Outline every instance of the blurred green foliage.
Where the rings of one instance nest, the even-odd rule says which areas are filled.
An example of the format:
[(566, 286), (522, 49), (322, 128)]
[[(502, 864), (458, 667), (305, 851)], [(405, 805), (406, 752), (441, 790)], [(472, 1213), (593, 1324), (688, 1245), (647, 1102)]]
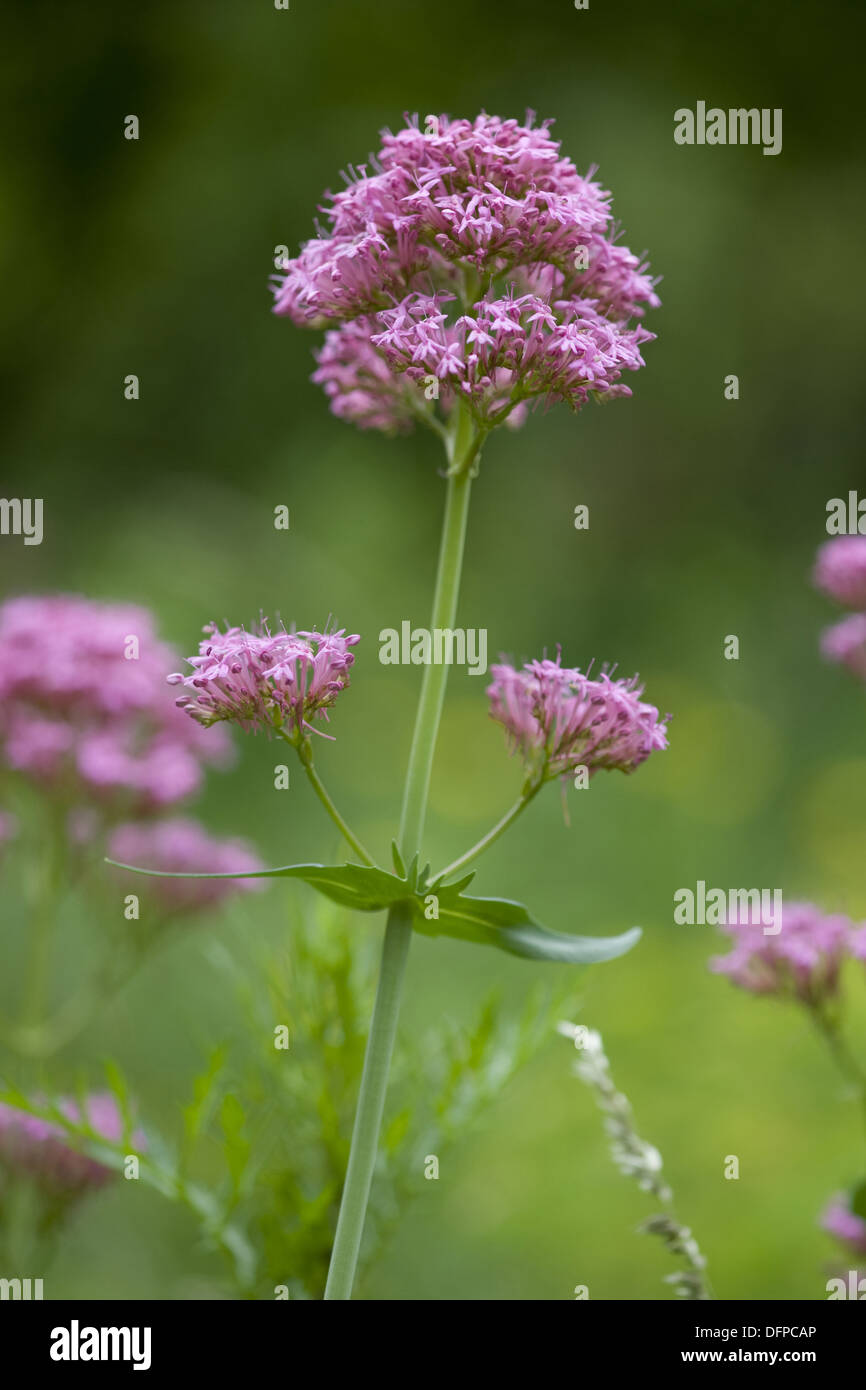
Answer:
[[(443, 490), (434, 440), (366, 437), (333, 420), (309, 378), (312, 339), (270, 316), (266, 282), (276, 245), (306, 238), (320, 194), (408, 110), (548, 115), (579, 168), (597, 161), (633, 249), (648, 247), (664, 301), (633, 400), (574, 416), (559, 409), (489, 443), (473, 503), (461, 622), (488, 629), (490, 649), (526, 658), (561, 643), (568, 662), (610, 659), (646, 678), (649, 698), (672, 713), (671, 748), (629, 779), (598, 777), (565, 824), (553, 792), (481, 864), (475, 890), (517, 896), (553, 927), (595, 934), (643, 924), (646, 937), (630, 956), (582, 975), (584, 1021), (602, 1029), (620, 1081), (664, 1155), (681, 1209), (705, 1248), (721, 1298), (821, 1298), (830, 1244), (814, 1224), (827, 1195), (864, 1171), (857, 1117), (800, 1016), (748, 998), (705, 970), (719, 943), (711, 929), (673, 927), (672, 893), (685, 884), (764, 885), (866, 916), (866, 709), (862, 688), (817, 658), (817, 633), (832, 614), (808, 584), (829, 498), (866, 485), (862, 465), (860, 236), (865, 217), (861, 141), (843, 94), (858, 90), (864, 11), (856, 4), (618, 3), (404, 5), (187, 3), (74, 11), (54, 3), (8, 15), (2, 68), (15, 136), (2, 153), (4, 494), (45, 498), (43, 546), (0, 545), (2, 592), (65, 590), (147, 603), (182, 650), (194, 649), (202, 622), (279, 613), (306, 626), (334, 616), (362, 636), (352, 689), (336, 711), (321, 770), (342, 809), (380, 856), (393, 834), (419, 673), (377, 663), (377, 632), (404, 619), (425, 622)], [(376, 1298), (562, 1298), (585, 1282), (593, 1298), (656, 1298), (665, 1263), (630, 1233), (644, 1213), (640, 1197), (610, 1169), (596, 1116), (555, 1046), (531, 1064), (423, 1190), (361, 1292)], [(57, 1066), (57, 1083), (116, 1055), (133, 1091), (169, 1131), (213, 1048), (246, 1036), (207, 946), (231, 948), (237, 977), (251, 981), (262, 941), (293, 952), (286, 908), (303, 890), (273, 888), (261, 902), (184, 931)], [(82, 1210), (53, 1267), (49, 1296), (214, 1297), (221, 1267), (174, 1205), (128, 1184)], [(454, 672), (432, 793), (426, 853), (436, 864), (456, 855), (512, 801), (520, 779), (486, 713), (482, 682)], [(237, 770), (212, 778), (198, 810), (214, 830), (249, 834), (272, 864), (327, 857), (334, 838), (299, 776), (287, 794), (273, 790), (273, 748), (245, 738)], [(452, 942), (416, 940), (401, 1027), (411, 1037), (445, 1015), (467, 1022), (492, 983), (516, 1007), (550, 970)], [(673, 110), (696, 103), (784, 108), (784, 152), (674, 146)], [(10, 893), (2, 930), (15, 950), (28, 926)], [(866, 1043), (865, 980), (851, 972), (860, 1043)], [(69, 906), (69, 942), (86, 938), (86, 903)], [(273, 507), (291, 507), (291, 531), (273, 530)], [(123, 400), (123, 377), (140, 375), (141, 400)], [(726, 634), (740, 636), (740, 661), (722, 660)], [(140, 141), (123, 140), (123, 116), (140, 117)], [(723, 399), (723, 377), (739, 374), (740, 401)], [(572, 529), (577, 503), (590, 506), (590, 531)], [(740, 1181), (721, 1176), (729, 1153), (740, 1155)], [(361, 919), (357, 934), (376, 939), (379, 925)], [(345, 1144), (345, 1107), (333, 1143)]]

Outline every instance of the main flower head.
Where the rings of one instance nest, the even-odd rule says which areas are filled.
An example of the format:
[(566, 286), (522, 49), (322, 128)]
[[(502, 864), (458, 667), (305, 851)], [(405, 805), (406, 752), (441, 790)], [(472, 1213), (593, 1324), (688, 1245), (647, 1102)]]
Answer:
[(743, 919), (728, 921), (723, 929), (733, 937), (733, 947), (729, 955), (712, 959), (709, 966), (714, 972), (727, 975), (736, 985), (752, 993), (793, 997), (808, 1005), (817, 1004), (837, 994), (841, 965), (854, 945), (856, 934), (852, 921), (843, 915), (825, 915), (813, 904), (802, 902), (783, 903), (780, 931), (767, 934), (763, 925), (744, 912)]
[(622, 245), (611, 219), (610, 196), (589, 173), (582, 177), (551, 136), (548, 121), (535, 125), (482, 114), (474, 120), (428, 117), (422, 130), (415, 116), (395, 135), (384, 131), (380, 153), (347, 177), (347, 189), (329, 198), (328, 226), (275, 276), (275, 311), (304, 326), (329, 328), (314, 379), (325, 387), (335, 413), (362, 426), (395, 431), (435, 420), (437, 400), (446, 415), (458, 399), (466, 402), (481, 427), (522, 420), (526, 401), (564, 401), (577, 410), (591, 394), (603, 398), (629, 393), (620, 373), (643, 366), (639, 345), (654, 335), (629, 322), (660, 303), (645, 264)]
[(136, 606), (101, 603), (77, 596), (18, 597), (0, 605), (0, 744), (7, 764), (14, 770), (67, 793), (73, 802), (97, 803), (114, 811), (150, 812), (183, 799), (197, 789), (202, 779), (202, 762), (224, 758), (230, 750), (226, 739), (211, 743), (175, 709), (165, 690), (165, 677), (177, 660), (176, 653), (157, 638), (151, 614)]
[(281, 732), (298, 741), (316, 730), (311, 721), (317, 717), (325, 720), (339, 693), (347, 687), (354, 656), (351, 649), (360, 639), (359, 635), (346, 636), (344, 630), (332, 632), (289, 632), (283, 629), (272, 635), (264, 622), (257, 633), (235, 626), (221, 633), (214, 624), (206, 626), (198, 655), (188, 658), (193, 675), (174, 674), (167, 677), (172, 684), (181, 684), (190, 692), (177, 699), (177, 705), (200, 724), (208, 727), (221, 721), (231, 721), (253, 731)]
[(636, 678), (616, 680), (605, 670), (595, 679), (575, 668), (562, 667), (559, 654), (555, 661), (547, 659), (527, 663), (519, 670), (505, 663), (492, 667), (493, 680), (487, 691), (491, 717), (504, 726), (513, 749), (522, 755), (530, 781), (539, 782), (585, 767), (590, 775), (601, 769), (617, 769), (629, 773), (647, 759), (652, 751), (667, 748), (666, 716), (661, 718), (657, 709), (639, 699), (643, 691)]

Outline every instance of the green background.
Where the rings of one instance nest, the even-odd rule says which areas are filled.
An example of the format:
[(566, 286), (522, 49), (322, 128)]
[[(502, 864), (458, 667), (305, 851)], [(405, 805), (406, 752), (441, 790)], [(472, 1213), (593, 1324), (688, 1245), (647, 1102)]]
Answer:
[[(866, 1170), (862, 1125), (804, 1018), (782, 1004), (752, 1000), (706, 970), (721, 941), (713, 928), (674, 926), (672, 896), (679, 886), (764, 886), (866, 917), (866, 701), (853, 677), (820, 662), (817, 635), (834, 614), (808, 580), (829, 498), (866, 485), (862, 463), (862, 162), (847, 95), (861, 86), (862, 13), (856, 4), (636, 3), (402, 3), (213, 3), (74, 8), (46, 5), (7, 16), (3, 84), (14, 123), (2, 159), (4, 495), (45, 498), (44, 544), (0, 543), (2, 593), (62, 590), (150, 605), (166, 638), (192, 652), (204, 621), (250, 622), (262, 611), (312, 627), (331, 616), (362, 637), (351, 692), (340, 700), (319, 766), (359, 834), (382, 854), (395, 828), (419, 671), (378, 664), (378, 630), (426, 621), (443, 491), (433, 436), (390, 440), (336, 422), (309, 378), (314, 337), (269, 314), (273, 247), (305, 240), (322, 193), (408, 111), (547, 116), (580, 170), (596, 162), (633, 250), (648, 248), (663, 300), (633, 399), (573, 416), (562, 407), (489, 441), (473, 502), (460, 625), (487, 628), (490, 652), (525, 659), (561, 644), (570, 665), (608, 659), (645, 678), (648, 698), (672, 714), (671, 747), (628, 780), (612, 774), (569, 796), (570, 827), (553, 788), (480, 866), (476, 889), (520, 897), (550, 926), (595, 934), (643, 924), (646, 938), (629, 957), (585, 973), (582, 1021), (600, 1029), (643, 1134), (662, 1149), (681, 1212), (706, 1251), (721, 1298), (822, 1298), (832, 1245), (815, 1224), (826, 1198)], [(608, 1162), (598, 1114), (557, 1038), (428, 1182), (362, 1293), (371, 1298), (566, 1298), (582, 1282), (594, 1298), (665, 1298), (666, 1258), (633, 1230), (650, 1205)], [(289, 889), (273, 888), (235, 919), (198, 927), (148, 971), (65, 1065), (95, 1065), (110, 1041), (140, 1093), (169, 1116), (183, 1082), (223, 1027), (224, 985), (202, 962), (208, 933), (281, 931)], [(51, 1278), (55, 1296), (219, 1296), (218, 1270), (172, 1207), (117, 1191), (79, 1216)], [(443, 862), (474, 840), (516, 795), (520, 773), (487, 715), (483, 680), (453, 672), (427, 821), (430, 858)], [(262, 739), (240, 738), (237, 769), (212, 776), (197, 810), (214, 830), (250, 836), (268, 863), (320, 857), (337, 847), (307, 787), (273, 791), (274, 750)], [(518, 1003), (544, 969), (451, 942), (415, 941), (401, 1027), (418, 1030), (445, 1012), (465, 1017), (492, 981)], [(673, 144), (673, 111), (703, 99), (710, 105), (784, 108), (784, 151), (771, 159), (755, 147), (685, 148)], [(848, 982), (861, 1051), (866, 1041), (866, 977), (854, 969)], [(273, 507), (291, 507), (291, 532), (273, 530)], [(576, 504), (590, 506), (590, 531), (573, 530)], [(123, 399), (127, 373), (141, 377), (140, 401)], [(139, 142), (122, 138), (127, 113), (140, 117)], [(740, 637), (740, 661), (723, 659), (725, 635)], [(726, 374), (739, 375), (740, 400), (723, 399)], [(723, 1180), (728, 1154), (740, 1157), (740, 1180)]]

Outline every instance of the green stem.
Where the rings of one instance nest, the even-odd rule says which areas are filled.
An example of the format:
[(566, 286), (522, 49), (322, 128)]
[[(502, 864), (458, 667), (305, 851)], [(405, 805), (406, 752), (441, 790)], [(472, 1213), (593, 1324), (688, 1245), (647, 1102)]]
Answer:
[(298, 753), (307, 776), (315, 792), (328, 814), (357, 856), (366, 865), (373, 866), (375, 861), (352, 831), (338, 811), (313, 765), (312, 752), (308, 743), (296, 746), (288, 737), (286, 741), (297, 747)]
[(842, 1075), (856, 1089), (860, 1106), (866, 1121), (866, 1075), (848, 1045), (841, 1031), (838, 1020), (829, 1015), (826, 1009), (816, 1004), (811, 1007), (810, 1013), (819, 1031), (827, 1043), (831, 1053)]
[(407, 907), (395, 907), (389, 914), (385, 932), (375, 1004), (369, 1033), (339, 1217), (324, 1296), (325, 1300), (349, 1300), (351, 1296), (377, 1151), (389, 1071), (398, 1021), (402, 985), (411, 938), (411, 915)]
[(514, 822), (532, 800), (540, 788), (540, 782), (527, 793), (523, 794), (505, 814), (473, 847), (434, 876), (432, 881), (437, 881), (451, 876), (471, 863), (496, 841)]
[[(338, 1222), (324, 1298), (328, 1300), (347, 1300), (351, 1298), (376, 1156), (404, 977), (412, 933), (411, 916), (405, 906), (397, 905), (389, 913), (384, 936), (378, 987), (368, 1041)], [(455, 410), (448, 441), (447, 497), (441, 539), (430, 628), (452, 628), (455, 623), (473, 470), (481, 441), (467, 409), (462, 405)], [(432, 766), (449, 669), (444, 663), (425, 666), (405, 785), (400, 831), (400, 846), (405, 862), (409, 863), (420, 848)]]
[[(433, 758), (448, 677), (448, 665), (443, 662), (425, 666), (406, 779), (399, 839), (404, 861), (409, 863), (421, 846)], [(455, 621), (471, 486), (470, 473), (448, 476), (448, 488), (431, 625), (431, 630), (452, 628)]]

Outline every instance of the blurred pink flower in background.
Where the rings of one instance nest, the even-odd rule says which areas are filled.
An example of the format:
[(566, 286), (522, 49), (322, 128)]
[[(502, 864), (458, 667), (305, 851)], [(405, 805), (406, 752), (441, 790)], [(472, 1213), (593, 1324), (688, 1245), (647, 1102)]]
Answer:
[(842, 1193), (835, 1196), (822, 1214), (821, 1227), (847, 1248), (849, 1252), (857, 1256), (866, 1255), (866, 1220), (851, 1211), (847, 1194)]
[(861, 680), (866, 681), (866, 610), (866, 580), (866, 536), (843, 535), (831, 539), (819, 549), (812, 577), (817, 588), (841, 604), (857, 611), (825, 630), (821, 637), (821, 651), (826, 659), (845, 666)]
[[(109, 840), (108, 855), (114, 860), (168, 873), (200, 873), (207, 874), (257, 872), (265, 867), (248, 844), (240, 839), (220, 839), (212, 836), (196, 821), (183, 817), (138, 824), (126, 824), (116, 827)], [(145, 878), (115, 869), (130, 883), (134, 878), (139, 892), (157, 901), (161, 908), (169, 912), (190, 912), (218, 903), (239, 892), (261, 891), (267, 884), (259, 879), (170, 878), (164, 877)]]
[(866, 613), (850, 615), (824, 631), (821, 638), (821, 652), (827, 659), (845, 666), (862, 680), (866, 681)]
[[(76, 1151), (70, 1144), (62, 1125), (20, 1111), (0, 1102), (0, 1165), (13, 1173), (28, 1177), (52, 1193), (73, 1197), (101, 1187), (117, 1176), (114, 1170)], [(118, 1142), (123, 1136), (123, 1121), (116, 1100), (107, 1093), (94, 1093), (86, 1101), (86, 1119), (92, 1129), (109, 1141)], [(72, 1100), (60, 1100), (59, 1109), (71, 1121), (81, 1120), (81, 1108)], [(132, 1137), (138, 1150), (145, 1147), (145, 1137), (139, 1131)]]
[(96, 801), (112, 812), (147, 814), (183, 799), (200, 788), (204, 763), (224, 761), (231, 750), (226, 737), (211, 742), (175, 708), (165, 689), (165, 677), (178, 660), (175, 652), (157, 638), (151, 615), (141, 607), (103, 603), (76, 596), (18, 597), (0, 605), (0, 748), (8, 767), (65, 794), (70, 801)]
[(723, 928), (733, 939), (732, 951), (726, 956), (712, 958), (710, 969), (724, 975), (741, 988), (755, 994), (772, 994), (795, 997), (807, 1004), (819, 1004), (835, 995), (838, 988), (840, 968), (845, 958), (851, 954), (857, 934), (852, 920), (843, 915), (825, 915), (813, 904), (802, 902), (783, 903), (781, 926), (777, 934), (765, 933), (763, 924), (749, 920), (728, 922)]
[(841, 604), (849, 608), (860, 610), (866, 609), (866, 536), (854, 535), (842, 535), (829, 540), (818, 551), (813, 576), (816, 587)]

